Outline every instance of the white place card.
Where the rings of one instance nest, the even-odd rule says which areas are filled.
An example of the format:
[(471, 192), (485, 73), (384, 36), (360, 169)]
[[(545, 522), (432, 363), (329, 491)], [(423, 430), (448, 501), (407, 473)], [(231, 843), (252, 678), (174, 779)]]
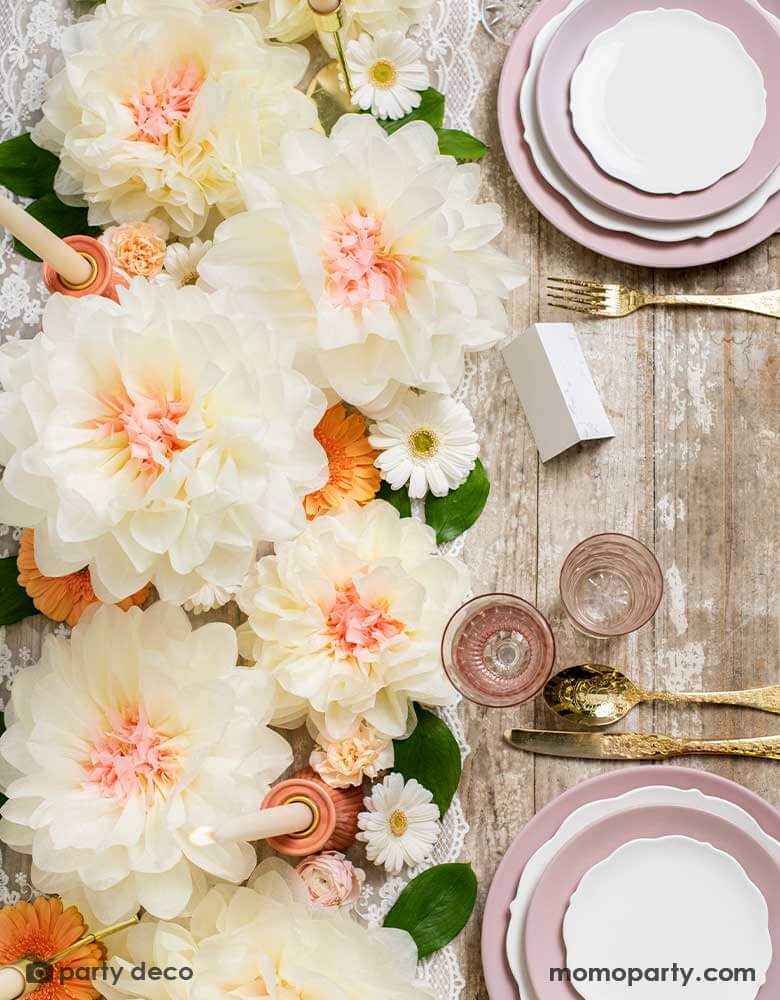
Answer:
[(566, 323), (538, 323), (510, 343), (501, 351), (523, 407), (542, 461), (545, 462), (580, 442), (614, 437), (614, 431), (605, 411), (573, 325)]

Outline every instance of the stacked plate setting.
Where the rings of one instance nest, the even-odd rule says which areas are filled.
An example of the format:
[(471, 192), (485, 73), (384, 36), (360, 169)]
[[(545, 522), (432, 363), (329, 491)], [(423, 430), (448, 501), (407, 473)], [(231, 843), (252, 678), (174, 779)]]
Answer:
[(685, 0), (665, 10), (649, 0), (544, 0), (521, 27), (505, 61), (499, 94), (499, 122), (505, 151), (516, 177), (536, 207), (556, 226), (589, 248), (626, 262), (653, 266), (693, 266), (723, 259), (760, 243), (780, 227), (780, 21), (778, 0)]
[[(631, 767), (587, 781), (559, 797), (532, 819), (512, 843), (495, 876), (485, 908), (482, 939), (483, 966), (491, 1000), (647, 1000), (661, 996), (665, 1000), (775, 1000), (780, 994), (780, 813), (744, 787), (713, 775), (683, 767)], [(638, 974), (653, 970), (668, 969), (663, 980)], [(742, 976), (732, 970), (754, 970)]]

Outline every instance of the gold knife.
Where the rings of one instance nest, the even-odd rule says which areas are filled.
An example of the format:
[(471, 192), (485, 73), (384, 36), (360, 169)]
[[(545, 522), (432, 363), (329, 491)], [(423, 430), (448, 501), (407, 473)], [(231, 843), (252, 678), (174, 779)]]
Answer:
[(710, 740), (678, 738), (654, 734), (627, 732), (605, 734), (517, 729), (504, 731), (504, 740), (515, 748), (540, 754), (570, 758), (617, 760), (627, 759), (646, 760), (658, 760), (687, 755), (731, 755), (780, 760), (780, 736), (744, 739)]

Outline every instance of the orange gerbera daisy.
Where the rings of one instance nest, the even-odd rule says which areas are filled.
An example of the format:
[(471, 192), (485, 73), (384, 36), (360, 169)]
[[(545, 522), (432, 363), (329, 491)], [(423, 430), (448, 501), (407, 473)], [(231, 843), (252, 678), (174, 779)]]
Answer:
[[(77, 624), (85, 609), (98, 601), (93, 589), (88, 568), (60, 577), (47, 577), (41, 573), (35, 560), (34, 547), (34, 530), (24, 529), (17, 561), (19, 585), (25, 589), (38, 611), (55, 621), (64, 621), (71, 626)], [(135, 594), (117, 604), (125, 611), (131, 606), (143, 604), (150, 590), (148, 585)]]
[[(64, 909), (60, 897), (40, 897), (31, 902), (24, 901), (0, 909), (0, 964), (5, 965), (24, 959), (31, 961), (44, 961), (73, 944), (88, 932), (81, 914), (74, 905)], [(100, 966), (106, 955), (106, 948), (100, 943), (92, 943), (81, 947), (71, 955), (54, 964), (50, 981), (41, 983), (35, 990), (36, 1000), (92, 1000), (100, 995), (92, 980), (85, 978), (75, 978), (75, 974), (62, 971), (86, 967), (94, 968)]]
[(379, 454), (368, 444), (365, 418), (359, 413), (347, 414), (343, 404), (336, 404), (327, 411), (315, 430), (315, 436), (327, 454), (329, 465), (329, 480), (321, 489), (306, 496), (303, 501), (306, 514), (309, 519), (338, 507), (346, 498), (365, 504), (374, 498), (379, 489), (381, 480), (380, 473), (373, 463)]

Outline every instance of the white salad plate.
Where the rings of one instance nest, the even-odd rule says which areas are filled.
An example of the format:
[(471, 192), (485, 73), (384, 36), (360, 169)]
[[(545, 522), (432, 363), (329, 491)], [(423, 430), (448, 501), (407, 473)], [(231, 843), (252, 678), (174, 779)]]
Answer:
[[(706, 843), (684, 836), (669, 836), (629, 841), (593, 867), (584, 876), (572, 896), (562, 925), (568, 969), (662, 969), (677, 963), (695, 971), (687, 983), (678, 978), (661, 986), (664, 1000), (711, 1000), (715, 997), (726, 997), (730, 1000), (755, 1000), (773, 958), (768, 907), (763, 895), (734, 857)], [(625, 981), (579, 981), (575, 989), (586, 1000), (659, 1000), (659, 982), (644, 978), (628, 986)], [(712, 983), (704, 973), (725, 968), (755, 970), (755, 977)]]
[(743, 164), (748, 158), (767, 118), (767, 96), (763, 74), (733, 30), (689, 10), (661, 8), (634, 12), (593, 39), (571, 80), (570, 105), (575, 132), (603, 171), (642, 190), (656, 194), (676, 194), (705, 189)]
[[(585, 804), (570, 814), (552, 837), (537, 850), (524, 867), (518, 883), (514, 899), (510, 905), (510, 918), (506, 938), (506, 958), (517, 985), (520, 1000), (545, 1000), (537, 996), (522, 958), (526, 918), (533, 894), (549, 863), (567, 842), (593, 823), (617, 813), (647, 806), (680, 806), (696, 809), (721, 817), (748, 834), (780, 863), (780, 842), (765, 832), (756, 820), (741, 807), (724, 799), (704, 794), (697, 789), (685, 789), (662, 785), (649, 785), (632, 790), (614, 798), (600, 799)], [(596, 963), (588, 961), (587, 968)], [(633, 894), (634, 899), (640, 898), (637, 894)]]
[[(539, 172), (547, 183), (567, 200), (578, 213), (590, 222), (608, 231), (629, 233), (644, 239), (665, 243), (682, 242), (696, 238), (705, 239), (717, 233), (743, 224), (755, 216), (772, 196), (780, 190), (780, 167), (776, 168), (766, 182), (747, 198), (727, 210), (695, 221), (657, 222), (630, 217), (607, 207), (589, 195), (571, 180), (552, 155), (543, 134), (536, 104), (536, 87), (541, 62), (554, 35), (565, 19), (586, 0), (573, 0), (566, 9), (543, 25), (534, 42), (530, 63), (520, 91), (520, 110), (524, 131), (524, 137)], [(780, 51), (780, 19), (767, 11), (755, 0), (749, 1), (767, 17), (767, 30), (776, 32)]]

